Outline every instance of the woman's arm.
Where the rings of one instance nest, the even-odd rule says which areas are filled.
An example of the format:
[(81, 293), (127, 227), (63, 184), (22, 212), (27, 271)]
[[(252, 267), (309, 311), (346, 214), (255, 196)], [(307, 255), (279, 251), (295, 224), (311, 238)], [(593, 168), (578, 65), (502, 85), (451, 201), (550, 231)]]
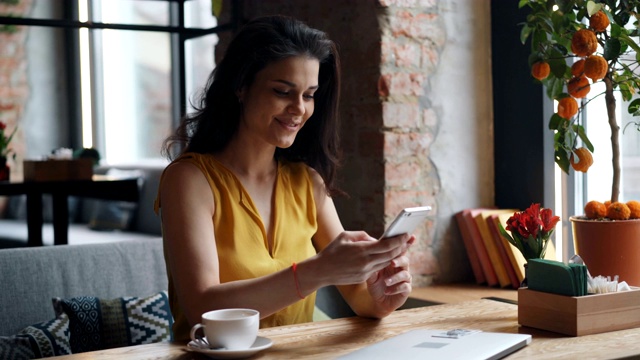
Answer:
[[(402, 235), (387, 239), (379, 242), (365, 234), (359, 240), (365, 249), (385, 256), (387, 261), (382, 268), (377, 271), (369, 273), (370, 275), (358, 283), (343, 285), (336, 283), (340, 292), (355, 313), (361, 316), (381, 318), (387, 315), (399, 307), (405, 302), (411, 291), (411, 276), (409, 272), (409, 260), (405, 254), (409, 247), (415, 240), (414, 236)], [(339, 235), (344, 231), (332, 199), (327, 195), (322, 179), (316, 171), (310, 170), (314, 185), (314, 194), (317, 208), (318, 230), (314, 238), (314, 242), (320, 252), (319, 255), (334, 256), (333, 267), (344, 268), (354, 260), (329, 251), (335, 244), (335, 242), (343, 242)]]

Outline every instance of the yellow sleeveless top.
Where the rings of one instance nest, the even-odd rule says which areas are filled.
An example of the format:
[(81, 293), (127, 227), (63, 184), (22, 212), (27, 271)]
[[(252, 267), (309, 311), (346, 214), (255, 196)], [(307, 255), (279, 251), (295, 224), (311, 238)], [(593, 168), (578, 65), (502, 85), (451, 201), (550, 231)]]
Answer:
[[(211, 188), (215, 202), (215, 211), (213, 219), (219, 261), (220, 283), (259, 277), (279, 271), (316, 254), (311, 238), (317, 231), (316, 208), (313, 194), (313, 186), (306, 163), (278, 162), (276, 184), (274, 189), (272, 214), (274, 239), (272, 253), (269, 252), (267, 236), (258, 211), (249, 195), (234, 174), (211, 155), (194, 153), (185, 153), (173, 162), (185, 161), (193, 164), (202, 170)], [(293, 304), (268, 317), (261, 320), (261, 328), (312, 321), (315, 302), (315, 292), (304, 299)], [(190, 328), (176, 296), (171, 274), (172, 270), (167, 260), (170, 305), (174, 320), (173, 330), (174, 340), (188, 340)], [(155, 204), (156, 214), (161, 207), (159, 192)], [(295, 287), (293, 276), (291, 286)], [(167, 254), (165, 245), (165, 260)]]

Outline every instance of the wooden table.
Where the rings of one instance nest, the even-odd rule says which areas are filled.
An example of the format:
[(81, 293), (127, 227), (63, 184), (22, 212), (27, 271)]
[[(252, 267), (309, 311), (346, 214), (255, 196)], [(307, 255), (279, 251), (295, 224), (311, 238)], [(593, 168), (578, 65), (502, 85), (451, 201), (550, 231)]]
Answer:
[(486, 298), (499, 299), (509, 302), (517, 303), (518, 295), (517, 289), (492, 287), (473, 283), (452, 283), (448, 284), (436, 284), (425, 287), (414, 287), (410, 296), (412, 298), (439, 304), (455, 303), (464, 301), (475, 300)]
[[(517, 322), (517, 306), (509, 303), (483, 299), (450, 304), (396, 311), (391, 315), (381, 320), (375, 320), (356, 317), (263, 329), (258, 333), (275, 341), (272, 347), (255, 355), (251, 359), (331, 359), (412, 329), (451, 329), (458, 328), (479, 329), (485, 331), (512, 333), (524, 333), (533, 335), (533, 343), (506, 357), (510, 359), (566, 359), (570, 358), (609, 359), (640, 355), (640, 344), (637, 340), (640, 335), (640, 328), (578, 337), (569, 337), (554, 333), (519, 326)], [(205, 356), (187, 351), (185, 344), (175, 343), (159, 343), (153, 344), (107, 350), (60, 357), (68, 360), (99, 359), (208, 359)]]
[(138, 180), (134, 178), (116, 178), (104, 175), (94, 175), (91, 180), (45, 181), (22, 181), (0, 182), (0, 195), (16, 195), (27, 194), (27, 212), (28, 246), (42, 246), (42, 227), (43, 223), (42, 208), (42, 194), (52, 194), (53, 212), (54, 245), (68, 244), (68, 235), (69, 213), (67, 200), (69, 196), (87, 197), (106, 200), (137, 201), (139, 197)]

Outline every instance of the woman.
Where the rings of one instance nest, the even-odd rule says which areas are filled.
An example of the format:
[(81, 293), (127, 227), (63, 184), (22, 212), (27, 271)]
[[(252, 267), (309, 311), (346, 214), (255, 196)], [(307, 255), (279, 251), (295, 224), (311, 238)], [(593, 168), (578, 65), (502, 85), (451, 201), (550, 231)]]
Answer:
[(312, 321), (316, 289), (334, 284), (357, 315), (382, 318), (403, 304), (411, 290), (407, 249), (415, 240), (413, 236), (403, 235), (378, 241), (362, 231), (344, 232), (331, 197), (336, 194), (335, 175), (338, 158), (337, 120), (339, 89), (339, 59), (335, 45), (325, 34), (291, 18), (272, 16), (256, 19), (246, 24), (230, 44), (224, 58), (211, 75), (196, 113), (185, 118), (176, 133), (165, 142), (164, 153), (169, 154), (176, 145), (185, 149), (163, 172), (155, 211), (161, 211), (171, 306), (174, 318), (174, 337), (178, 340), (188, 340), (190, 327), (199, 322), (202, 313), (219, 308), (243, 307), (259, 310), (263, 327)]

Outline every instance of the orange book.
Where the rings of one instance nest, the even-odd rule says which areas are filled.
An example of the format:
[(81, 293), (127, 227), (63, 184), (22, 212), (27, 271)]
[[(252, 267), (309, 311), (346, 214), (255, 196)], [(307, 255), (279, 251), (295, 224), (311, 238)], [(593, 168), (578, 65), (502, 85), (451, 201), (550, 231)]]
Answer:
[(500, 257), (504, 265), (512, 287), (515, 289), (519, 288), (522, 281), (523, 280), (519, 279), (516, 273), (512, 262), (508, 254), (509, 249), (505, 248), (505, 244), (503, 242), (502, 236), (498, 227), (499, 217), (498, 219), (499, 214), (491, 214), (486, 218), (487, 225), (500, 255)]
[(472, 239), (471, 234), (465, 222), (464, 216), (464, 212), (469, 210), (464, 210), (455, 214), (455, 216), (461, 235), (464, 245), (467, 251), (467, 255), (469, 259), (472, 268), (476, 283), (481, 284), (486, 282), (485, 276), (481, 266), (479, 257)]
[(481, 209), (469, 209), (463, 211), (463, 218), (465, 219), (465, 223), (470, 234), (482, 269), (484, 274), (487, 285), (492, 286), (498, 285), (499, 283), (495, 270), (483, 240), (482, 241), (482, 236), (476, 224), (475, 217), (478, 213), (486, 209), (479, 208)]
[(482, 210), (477, 213), (474, 218), (481, 236), (487, 250), (488, 255), (494, 268), (500, 287), (506, 287), (511, 286), (511, 281), (509, 278), (506, 267), (500, 256), (499, 250), (496, 245), (496, 243), (487, 225), (487, 219), (489, 215), (494, 214), (507, 213), (512, 214), (517, 210), (507, 209), (495, 209), (491, 210)]

